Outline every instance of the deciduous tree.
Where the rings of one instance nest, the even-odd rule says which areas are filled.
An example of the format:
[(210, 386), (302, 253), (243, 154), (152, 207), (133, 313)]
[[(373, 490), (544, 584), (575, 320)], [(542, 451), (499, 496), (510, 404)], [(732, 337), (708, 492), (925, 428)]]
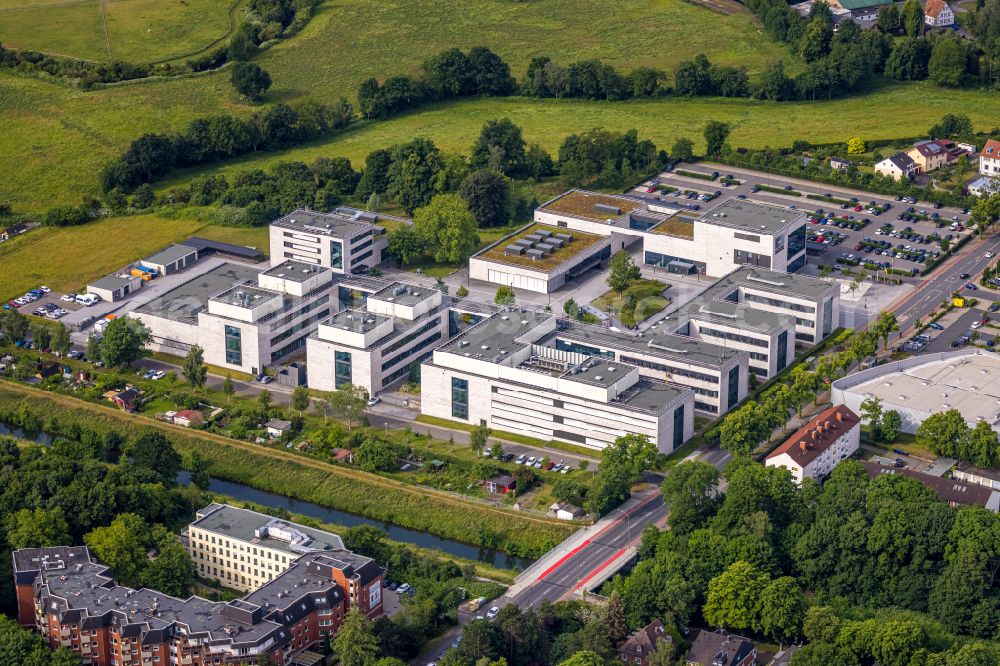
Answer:
[(436, 261), (463, 264), (475, 250), (479, 242), (475, 218), (462, 198), (455, 194), (435, 195), (428, 205), (416, 210), (414, 217), (414, 225), (416, 233), (433, 255)]
[(204, 386), (207, 378), (208, 369), (204, 362), (204, 358), (203, 349), (197, 345), (193, 345), (186, 355), (182, 365), (182, 373), (186, 381), (194, 388), (200, 388)]
[(256, 64), (247, 62), (238, 62), (233, 67), (231, 75), (231, 82), (234, 89), (247, 100), (256, 102), (261, 100), (264, 94), (270, 87), (272, 82), (269, 73)]

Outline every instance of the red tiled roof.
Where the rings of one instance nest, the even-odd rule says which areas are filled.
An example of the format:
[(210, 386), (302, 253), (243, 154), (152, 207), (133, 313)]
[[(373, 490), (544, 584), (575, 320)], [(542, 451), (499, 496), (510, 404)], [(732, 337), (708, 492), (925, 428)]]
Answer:
[(940, 13), (948, 4), (944, 0), (927, 0), (925, 6), (925, 15), (937, 18)]
[(786, 453), (800, 466), (806, 466), (828, 448), (839, 438), (860, 422), (860, 417), (844, 405), (837, 405), (824, 410), (797, 431), (767, 457), (768, 460)]
[(983, 156), (990, 158), (1000, 158), (1000, 141), (990, 139), (985, 144), (980, 154)]

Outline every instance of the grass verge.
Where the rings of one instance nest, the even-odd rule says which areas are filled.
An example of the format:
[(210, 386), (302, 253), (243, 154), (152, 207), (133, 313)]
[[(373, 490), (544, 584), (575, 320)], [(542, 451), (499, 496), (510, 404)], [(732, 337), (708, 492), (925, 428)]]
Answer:
[[(634, 282), (628, 289), (621, 293), (610, 290), (591, 302), (592, 306), (604, 312), (613, 312), (619, 315), (623, 324), (632, 327), (659, 312), (669, 305), (672, 300), (662, 294), (670, 285), (659, 281), (648, 279), (641, 279)], [(633, 315), (627, 316), (622, 311), (622, 306), (630, 295), (636, 299), (636, 307)]]
[[(497, 430), (492, 430), (492, 437), (533, 447), (554, 449), (564, 451), (568, 453), (589, 458), (596, 458), (600, 455), (597, 451), (554, 440), (545, 440), (515, 433)], [(433, 416), (421, 414), (414, 419), (418, 422), (461, 431), (469, 432), (473, 431), (473, 426), (460, 422)]]
[(532, 557), (542, 554), (570, 535), (574, 529), (554, 519), (525, 515), (480, 503), (465, 501), (453, 495), (294, 455), (285, 451), (258, 446), (203, 432), (195, 434), (182, 427), (154, 421), (107, 407), (4, 381), (0, 385), (0, 415), (17, 415), (24, 404), (31, 411), (46, 414), (46, 430), (58, 433), (61, 427), (71, 423), (86, 424), (89, 428), (127, 432), (133, 437), (147, 431), (160, 431), (169, 437), (178, 453), (186, 457), (197, 451), (208, 463), (213, 476), (261, 489), (475, 545), (500, 549), (510, 554)]

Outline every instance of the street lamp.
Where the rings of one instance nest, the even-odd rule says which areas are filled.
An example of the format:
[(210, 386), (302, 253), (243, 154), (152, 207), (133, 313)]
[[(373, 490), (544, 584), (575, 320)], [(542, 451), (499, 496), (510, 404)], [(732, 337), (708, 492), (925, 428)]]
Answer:
[(631, 540), (630, 535), (630, 517), (628, 513), (620, 509), (612, 509), (620, 513), (626, 518), (627, 522), (627, 543), (626, 545), (630, 544)]

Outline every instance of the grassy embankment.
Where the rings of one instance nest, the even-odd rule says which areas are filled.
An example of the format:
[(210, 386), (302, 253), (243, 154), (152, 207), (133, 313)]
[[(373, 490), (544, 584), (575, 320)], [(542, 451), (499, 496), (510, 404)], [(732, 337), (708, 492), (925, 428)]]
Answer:
[(213, 476), (398, 525), (477, 545), (500, 548), (515, 555), (538, 556), (570, 534), (574, 529), (556, 520), (524, 515), (479, 503), (465, 501), (451, 494), (424, 488), (305, 458), (280, 450), (270, 449), (206, 433), (195, 433), (178, 426), (155, 422), (110, 408), (4, 381), (0, 386), (0, 411), (16, 413), (22, 401), (29, 402), (33, 410), (45, 412), (49, 421), (86, 423), (90, 427), (128, 432), (132, 437), (146, 430), (157, 430), (168, 434), (175, 448), (185, 457), (196, 451), (209, 462)]

